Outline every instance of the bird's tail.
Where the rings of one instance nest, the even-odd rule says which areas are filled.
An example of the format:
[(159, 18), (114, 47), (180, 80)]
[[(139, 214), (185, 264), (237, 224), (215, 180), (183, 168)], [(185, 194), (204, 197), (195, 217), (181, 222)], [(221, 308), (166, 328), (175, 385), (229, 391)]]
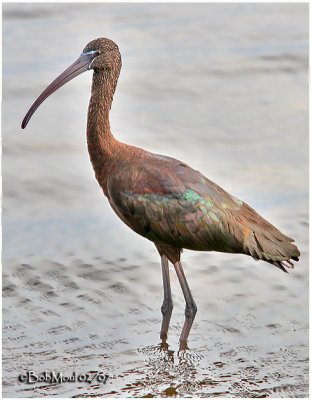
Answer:
[(254, 258), (263, 260), (268, 262), (274, 265), (279, 268), (283, 271), (287, 273), (286, 268), (294, 268), (294, 263), (290, 260), (299, 261), (300, 252), (299, 251), (295, 244), (293, 244), (294, 240), (291, 238), (286, 236), (280, 232), (277, 228), (273, 227), (273, 229), (266, 230), (260, 231), (254, 231), (254, 240), (256, 245), (251, 246), (249, 249), (251, 254)]
[[(260, 216), (250, 207), (244, 203), (244, 215), (246, 218), (244, 221), (244, 236), (244, 251), (255, 259), (263, 260), (272, 264), (281, 269), (282, 271), (287, 272), (286, 268), (294, 268), (294, 263), (290, 260), (299, 261), (300, 252), (294, 243), (295, 240), (285, 235), (274, 226)], [(247, 228), (245, 231), (245, 221), (247, 221)]]
[[(292, 261), (288, 260), (282, 260), (284, 261), (280, 261), (270, 262), (270, 263), (281, 269), (283, 272), (288, 273), (288, 272), (285, 267), (290, 268), (294, 268), (294, 265)], [(293, 260), (298, 261), (299, 261), (299, 259), (298, 257)]]

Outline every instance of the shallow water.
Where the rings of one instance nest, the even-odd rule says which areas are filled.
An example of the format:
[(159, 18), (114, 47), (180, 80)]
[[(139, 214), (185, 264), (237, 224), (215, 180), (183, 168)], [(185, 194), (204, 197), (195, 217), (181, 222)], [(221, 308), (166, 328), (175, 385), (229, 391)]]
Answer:
[[(3, 393), (5, 397), (74, 396), (157, 397), (192, 396), (213, 397), (308, 397), (308, 81), (308, 12), (306, 4), (156, 4), (3, 4), (3, 27), (3, 255)], [(175, 275), (171, 270), (174, 307), (167, 347), (160, 344), (159, 335), (161, 321), (162, 281), (158, 255), (152, 244), (132, 232), (114, 215), (96, 182), (88, 158), (85, 140), (86, 113), (91, 79), (90, 73), (80, 76), (46, 101), (35, 114), (25, 132), (21, 133), (20, 124), (25, 112), (43, 88), (74, 60), (88, 41), (98, 36), (107, 36), (117, 42), (122, 54), (123, 66), (111, 115), (112, 130), (120, 140), (178, 158), (192, 165), (231, 193), (249, 203), (285, 233), (295, 238), (301, 253), (301, 260), (289, 274), (245, 256), (183, 252), (183, 266), (199, 310), (189, 338), (189, 350), (178, 351), (178, 338), (183, 324), (184, 300)], [(52, 369), (67, 375), (98, 371), (110, 375), (106, 383), (25, 384), (18, 381), (18, 375), (28, 370), (38, 373)]]

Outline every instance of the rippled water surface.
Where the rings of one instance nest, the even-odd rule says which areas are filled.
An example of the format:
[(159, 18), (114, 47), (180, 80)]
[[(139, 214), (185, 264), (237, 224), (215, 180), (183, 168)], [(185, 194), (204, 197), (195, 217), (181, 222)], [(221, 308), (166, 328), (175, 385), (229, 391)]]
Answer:
[[(102, 396), (172, 397), (176, 396), (269, 397), (308, 397), (308, 81), (308, 10), (306, 4), (3, 4), (3, 83), (2, 123), (3, 141), (3, 396), (10, 397), (60, 396), (65, 397)], [(294, 237), (301, 252), (301, 260), (289, 275), (263, 262), (256, 262), (247, 256), (183, 252), (183, 266), (198, 307), (197, 316), (189, 338), (189, 350), (178, 351), (178, 338), (183, 324), (184, 302), (175, 274), (171, 271), (174, 308), (167, 345), (160, 344), (159, 335), (161, 321), (162, 281), (158, 255), (152, 243), (134, 234), (114, 215), (96, 182), (87, 154), (85, 135), (87, 105), (90, 91), (91, 72), (80, 76), (52, 96), (39, 109), (24, 132), (19, 129), (22, 117), (38, 94), (77, 57), (87, 42), (103, 35), (118, 42), (122, 55), (123, 66), (111, 115), (111, 126), (118, 139), (156, 152), (173, 156), (188, 163), (233, 194), (247, 202), (288, 235)], [(40, 373), (49, 369), (68, 375), (98, 371), (110, 375), (106, 383), (69, 382), (61, 384), (37, 383), (29, 385), (18, 381), (18, 375), (28, 370)]]

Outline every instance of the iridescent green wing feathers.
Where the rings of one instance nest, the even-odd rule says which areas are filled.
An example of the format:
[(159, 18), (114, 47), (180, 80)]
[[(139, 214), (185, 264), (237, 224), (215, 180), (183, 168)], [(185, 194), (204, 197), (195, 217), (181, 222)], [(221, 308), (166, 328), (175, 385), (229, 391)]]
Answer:
[(251, 207), (227, 193), (216, 184), (204, 177), (201, 173), (174, 159), (161, 156), (154, 156), (144, 164), (138, 163), (130, 168), (124, 168), (110, 179), (108, 183), (111, 204), (122, 220), (138, 233), (157, 243), (196, 250), (210, 250), (235, 253), (243, 253), (268, 261), (275, 261), (289, 259), (291, 254), (298, 257), (299, 253), (296, 247), (292, 243), (292, 239), (284, 235), (272, 225), (257, 214)]

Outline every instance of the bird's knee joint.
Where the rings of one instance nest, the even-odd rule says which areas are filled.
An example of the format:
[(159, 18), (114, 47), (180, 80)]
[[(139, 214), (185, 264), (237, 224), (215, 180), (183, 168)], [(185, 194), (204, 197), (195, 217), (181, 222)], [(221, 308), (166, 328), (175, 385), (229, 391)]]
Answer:
[(186, 305), (185, 313), (185, 317), (188, 318), (194, 319), (195, 316), (197, 312), (197, 307), (195, 303), (193, 303), (189, 305)]
[(161, 307), (161, 311), (163, 315), (165, 315), (171, 313), (172, 313), (173, 307), (173, 303), (168, 301), (167, 301), (163, 302), (163, 303)]

